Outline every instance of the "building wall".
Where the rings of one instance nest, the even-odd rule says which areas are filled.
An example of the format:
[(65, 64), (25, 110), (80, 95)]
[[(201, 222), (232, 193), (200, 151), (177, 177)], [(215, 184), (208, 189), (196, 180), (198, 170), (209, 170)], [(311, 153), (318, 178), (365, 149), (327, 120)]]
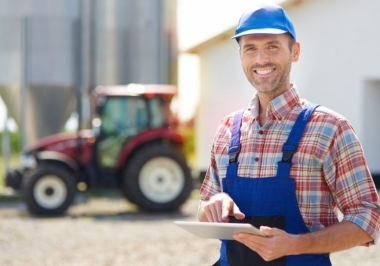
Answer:
[[(291, 79), (297, 86), (302, 98), (321, 104), (342, 114), (352, 123), (363, 145), (371, 171), (375, 174), (380, 174), (380, 141), (378, 134), (380, 127), (380, 121), (377, 117), (380, 113), (380, 52), (378, 48), (380, 41), (380, 35), (377, 28), (380, 23), (380, 2), (369, 0), (337, 0), (333, 1), (325, 0), (304, 0), (293, 6), (289, 7), (287, 11), (295, 26), (298, 40), (301, 44), (301, 53), (299, 62), (293, 64)], [(220, 119), (232, 111), (245, 107), (254, 91), (244, 76), (236, 50), (236, 43), (230, 39), (225, 40), (202, 50), (199, 54), (201, 58), (201, 100), (197, 116), (198, 141), (197, 145), (198, 167), (203, 170), (207, 167), (213, 137)]]
[(247, 106), (255, 91), (246, 79), (241, 66), (238, 51), (238, 46), (236, 42), (231, 40), (227, 40), (207, 49), (203, 50), (200, 54), (201, 62), (200, 71), (201, 75), (200, 82), (200, 88), (201, 88), (199, 105), (196, 116), (197, 140), (196, 144), (197, 164), (197, 168), (204, 170), (208, 167), (211, 147), (214, 136), (220, 121), (227, 115), (232, 112)]
[(378, 106), (380, 101), (380, 52), (378, 48), (380, 41), (380, 36), (377, 29), (380, 24), (380, 2), (369, 0), (356, 1), (352, 0), (337, 0), (333, 1), (323, 0), (314, 1), (309, 0), (287, 10), (294, 23), (301, 46), (301, 56), (299, 62), (294, 65), (291, 77), (296, 83), (302, 96), (314, 102), (322, 104), (340, 113), (348, 119), (354, 127), (363, 146), (372, 173), (380, 173), (380, 140), (377, 133), (380, 126), (380, 122), (377, 118), (380, 113)]

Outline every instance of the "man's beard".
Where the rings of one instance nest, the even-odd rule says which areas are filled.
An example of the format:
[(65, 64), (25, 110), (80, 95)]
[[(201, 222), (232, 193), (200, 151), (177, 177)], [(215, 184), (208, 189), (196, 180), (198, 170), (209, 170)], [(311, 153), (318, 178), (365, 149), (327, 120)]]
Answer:
[[(277, 65), (270, 63), (263, 65), (256, 64), (250, 67), (250, 72), (248, 73), (252, 75), (246, 75), (250, 83), (255, 87), (258, 92), (265, 93), (270, 93), (275, 92), (285, 87), (286, 85), (286, 81), (287, 81), (290, 74), (291, 64), (291, 60), (289, 60), (289, 62), (282, 68)], [(274, 78), (268, 78), (268, 80), (266, 80), (262, 78), (254, 78), (253, 72), (255, 72), (251, 69), (259, 69), (262, 68), (276, 68), (277, 74)]]

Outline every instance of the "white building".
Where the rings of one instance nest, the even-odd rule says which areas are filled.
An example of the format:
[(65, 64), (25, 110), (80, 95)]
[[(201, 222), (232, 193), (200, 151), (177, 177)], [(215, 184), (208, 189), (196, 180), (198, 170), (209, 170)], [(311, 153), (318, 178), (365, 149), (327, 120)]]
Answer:
[[(380, 111), (380, 36), (379, 32), (380, 20), (380, 1), (370, 0), (289, 0), (282, 3), (293, 22), (296, 30), (297, 39), (301, 44), (301, 51), (300, 60), (292, 65), (291, 80), (296, 84), (302, 97), (325, 106), (340, 113), (348, 119), (354, 127), (363, 146), (371, 172), (380, 179)], [(197, 138), (196, 150), (197, 158), (197, 169), (203, 171), (207, 169), (212, 142), (217, 126), (222, 118), (230, 112), (246, 107), (255, 91), (253, 87), (247, 81), (240, 64), (236, 42), (229, 38), (234, 35), (235, 26), (226, 31), (203, 42), (187, 50), (188, 53), (197, 53), (200, 58), (200, 101), (196, 116)]]

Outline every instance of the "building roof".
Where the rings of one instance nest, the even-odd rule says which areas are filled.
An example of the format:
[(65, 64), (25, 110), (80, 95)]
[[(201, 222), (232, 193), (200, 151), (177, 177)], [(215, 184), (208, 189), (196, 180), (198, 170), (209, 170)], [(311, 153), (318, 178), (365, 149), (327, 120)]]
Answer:
[[(208, 39), (196, 45), (185, 50), (184, 53), (190, 53), (197, 54), (201, 52), (203, 50), (213, 46), (214, 45), (223, 41), (231, 39), (231, 38), (235, 33), (236, 25), (234, 25), (234, 26), (216, 35), (215, 35)], [(287, 9), (294, 6), (299, 4), (306, 0), (285, 0), (280, 4), (285, 10)]]

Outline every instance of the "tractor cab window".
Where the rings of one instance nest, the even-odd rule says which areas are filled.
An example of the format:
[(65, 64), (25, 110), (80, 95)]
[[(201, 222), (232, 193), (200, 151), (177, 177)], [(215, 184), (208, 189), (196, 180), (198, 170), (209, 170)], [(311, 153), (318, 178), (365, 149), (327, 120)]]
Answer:
[(111, 168), (116, 167), (121, 150), (130, 137), (135, 136), (148, 126), (148, 114), (146, 102), (143, 98), (137, 97), (107, 97), (102, 108), (100, 115), (101, 124), (100, 127), (100, 134), (98, 140), (98, 161), (102, 167)]
[(167, 125), (167, 120), (168, 118), (165, 109), (165, 103), (163, 99), (158, 97), (153, 98), (149, 99), (148, 104), (150, 116), (150, 126), (154, 128), (158, 127), (162, 127), (166, 125)]
[(133, 136), (137, 134), (143, 128), (147, 126), (147, 122), (148, 118), (146, 104), (143, 98), (133, 97), (108, 97), (104, 104), (104, 106), (101, 115), (101, 133), (107, 136), (112, 135), (116, 135)]

